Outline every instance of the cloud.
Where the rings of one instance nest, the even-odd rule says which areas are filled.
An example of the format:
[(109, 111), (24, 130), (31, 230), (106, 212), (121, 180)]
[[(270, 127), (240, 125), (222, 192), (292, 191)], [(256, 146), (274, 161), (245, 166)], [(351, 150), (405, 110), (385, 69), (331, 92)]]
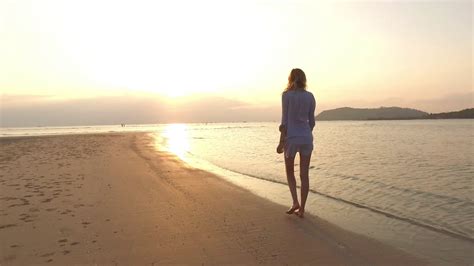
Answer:
[(2, 106), (9, 106), (28, 105), (32, 103), (37, 103), (43, 101), (52, 99), (54, 97), (47, 95), (36, 95), (32, 94), (28, 95), (18, 95), (2, 94), (0, 98), (0, 102)]
[(235, 100), (217, 97), (210, 97), (173, 103), (156, 97), (130, 96), (101, 97), (86, 99), (62, 100), (52, 100), (48, 98), (37, 98), (33, 96), (3, 95), (0, 110), (0, 123), (2, 127), (49, 126), (92, 125), (121, 124), (119, 123), (134, 124), (159, 123), (190, 122), (229, 122), (252, 121), (275, 121), (279, 119), (280, 111), (275, 107), (264, 107), (251, 105)]
[(466, 93), (462, 93), (450, 94), (443, 97), (437, 98), (416, 100), (411, 102), (412, 106), (417, 106), (423, 110), (433, 113), (455, 111), (457, 111), (468, 108), (474, 108), (474, 93), (471, 91)]
[[(141, 116), (133, 117), (134, 113), (143, 115), (147, 115), (147, 118), (151, 118), (145, 110), (153, 110), (151, 101), (143, 100), (132, 99), (124, 97), (97, 98), (91, 99), (60, 100), (52, 101), (48, 99), (28, 102), (29, 96), (18, 104), (12, 104), (13, 101), (7, 100), (11, 104), (1, 106), (1, 125), (5, 127), (26, 126), (46, 126), (100, 124), (116, 124), (124, 120), (129, 121), (134, 118), (138, 123), (146, 121)], [(18, 99), (18, 96), (13, 97)]]
[[(187, 99), (172, 101), (156, 97), (131, 95), (102, 97), (83, 99), (60, 100), (50, 96), (30, 95), (2, 95), (0, 107), (0, 127), (55, 126), (92, 125), (104, 125), (125, 123), (132, 124), (167, 123), (214, 122), (268, 121), (279, 121), (281, 113), (280, 102), (270, 106), (256, 105), (228, 98), (207, 96), (201, 98)], [(345, 106), (352, 107), (374, 108), (382, 106), (395, 106), (412, 108), (433, 113), (459, 110), (473, 107), (473, 92), (450, 94), (439, 98), (415, 100), (409, 100), (395, 97), (382, 99), (377, 101), (358, 100), (334, 102), (317, 102), (317, 113), (326, 110)]]

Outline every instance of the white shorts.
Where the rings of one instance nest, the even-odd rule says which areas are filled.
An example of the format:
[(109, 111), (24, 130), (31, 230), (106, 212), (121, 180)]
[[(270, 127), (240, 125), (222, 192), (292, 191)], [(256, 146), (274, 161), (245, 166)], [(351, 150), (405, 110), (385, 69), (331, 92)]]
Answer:
[(295, 144), (286, 142), (285, 144), (284, 151), (285, 158), (294, 158), (299, 151), (300, 155), (301, 156), (308, 156), (312, 154), (313, 148), (313, 144)]

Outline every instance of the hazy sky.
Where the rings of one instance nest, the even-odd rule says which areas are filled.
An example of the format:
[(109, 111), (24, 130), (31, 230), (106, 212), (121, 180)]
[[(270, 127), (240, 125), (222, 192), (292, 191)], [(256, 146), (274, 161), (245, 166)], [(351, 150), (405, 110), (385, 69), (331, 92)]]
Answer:
[[(253, 112), (258, 119), (276, 120), (279, 116), (280, 97), (291, 68), (300, 67), (306, 72), (310, 90), (316, 95), (319, 111), (342, 106), (375, 107), (391, 105), (416, 108), (431, 112), (450, 111), (473, 106), (472, 47), (472, 1), (244, 1), (148, 1), (132, 0), (128, 1), (0, 0), (0, 76), (2, 123), (25, 124), (52, 123), (47, 117), (57, 117), (56, 125), (74, 120), (80, 123), (96, 123), (80, 115), (89, 110), (103, 111), (112, 114), (121, 108), (133, 114), (135, 109), (126, 99), (134, 98), (134, 103), (144, 102), (157, 112), (167, 112), (166, 122), (186, 120), (212, 120), (219, 108), (234, 110), (228, 120), (253, 120), (246, 117)], [(171, 109), (193, 106), (199, 109), (187, 109), (190, 113), (173, 116)], [(71, 115), (62, 117), (52, 111), (66, 108)], [(132, 118), (144, 122), (138, 111)], [(80, 110), (85, 106), (95, 106), (85, 110)], [(226, 120), (222, 114), (218, 121)], [(192, 118), (191, 113), (201, 114)]]

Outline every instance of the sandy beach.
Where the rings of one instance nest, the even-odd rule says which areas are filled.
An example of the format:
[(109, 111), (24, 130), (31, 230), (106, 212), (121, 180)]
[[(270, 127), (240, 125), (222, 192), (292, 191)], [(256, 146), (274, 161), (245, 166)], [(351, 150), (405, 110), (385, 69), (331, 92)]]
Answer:
[(370, 239), (343, 230), (309, 214), (303, 219), (283, 213), (287, 207), (265, 200), (210, 173), (189, 167), (172, 154), (156, 151), (151, 137), (145, 133), (74, 135), (65, 136), (0, 138), (0, 265), (21, 265), (44, 264), (53, 265), (87, 264), (156, 265), (163, 264), (280, 264), (297, 265), (301, 264), (322, 265), (423, 265), (427, 263), (405, 253)]

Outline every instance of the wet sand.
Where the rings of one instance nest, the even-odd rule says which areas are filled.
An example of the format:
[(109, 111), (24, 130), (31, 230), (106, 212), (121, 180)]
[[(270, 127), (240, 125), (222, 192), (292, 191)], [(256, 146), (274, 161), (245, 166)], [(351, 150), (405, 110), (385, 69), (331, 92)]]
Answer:
[(356, 265), (422, 265), (426, 263), (405, 253), (367, 238), (350, 233), (309, 214), (303, 219), (283, 213), (287, 208), (260, 198), (207, 172), (191, 168), (171, 154), (156, 151), (153, 146), (153, 139), (145, 133), (78, 135), (42, 137), (0, 138), (0, 265), (56, 264), (121, 264), (126, 265), (181, 264), (269, 264)]

